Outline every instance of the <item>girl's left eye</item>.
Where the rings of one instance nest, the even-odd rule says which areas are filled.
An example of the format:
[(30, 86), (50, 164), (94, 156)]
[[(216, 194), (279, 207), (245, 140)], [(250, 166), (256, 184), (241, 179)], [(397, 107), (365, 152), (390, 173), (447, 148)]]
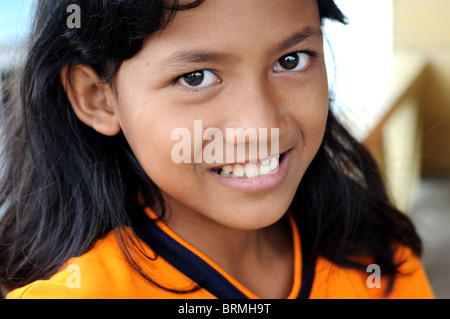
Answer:
[(200, 88), (204, 88), (214, 84), (220, 82), (220, 80), (212, 71), (208, 70), (200, 70), (189, 73), (185, 74), (179, 77), (177, 83), (184, 87), (197, 89)]
[(310, 60), (311, 57), (309, 53), (303, 52), (294, 52), (286, 55), (280, 58), (277, 62), (274, 67), (274, 71), (276, 72), (291, 71), (300, 71), (305, 68), (308, 64)]

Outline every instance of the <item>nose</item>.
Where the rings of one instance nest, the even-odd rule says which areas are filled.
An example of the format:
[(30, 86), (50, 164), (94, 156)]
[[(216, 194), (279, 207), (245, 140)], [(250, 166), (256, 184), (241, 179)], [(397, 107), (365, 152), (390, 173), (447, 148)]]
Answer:
[(225, 135), (227, 145), (233, 145), (239, 147), (239, 145), (244, 143), (250, 146), (258, 147), (260, 150), (260, 155), (265, 153), (260, 148), (267, 148), (266, 155), (273, 155), (279, 153), (279, 140), (285, 131), (286, 125), (282, 107), (283, 102), (280, 96), (271, 84), (269, 80), (265, 80), (261, 79), (243, 81), (244, 84), (239, 85), (235, 87), (228, 101), (227, 113), (226, 124), (226, 130), (233, 130), (234, 134), (227, 134)]
[(234, 116), (228, 120), (238, 127), (244, 128), (266, 128), (279, 127), (281, 119), (281, 106), (282, 102), (279, 96), (275, 91), (269, 81), (260, 80), (244, 84), (234, 89), (234, 93), (232, 95), (231, 109), (233, 109), (233, 113), (239, 116)]

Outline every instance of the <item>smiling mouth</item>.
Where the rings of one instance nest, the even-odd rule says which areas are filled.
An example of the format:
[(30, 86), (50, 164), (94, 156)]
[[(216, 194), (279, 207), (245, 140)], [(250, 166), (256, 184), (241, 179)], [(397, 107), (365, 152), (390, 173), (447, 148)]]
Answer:
[(243, 163), (227, 164), (220, 167), (214, 168), (211, 171), (214, 173), (226, 178), (237, 178), (241, 179), (248, 178), (255, 178), (266, 175), (275, 174), (278, 170), (280, 162), (280, 155), (278, 155), (266, 160), (255, 163)]

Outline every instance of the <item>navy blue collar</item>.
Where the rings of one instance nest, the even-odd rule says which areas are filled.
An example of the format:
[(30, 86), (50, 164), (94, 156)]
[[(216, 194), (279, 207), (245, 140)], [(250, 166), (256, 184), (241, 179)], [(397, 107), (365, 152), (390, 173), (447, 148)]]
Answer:
[[(173, 238), (164, 231), (142, 210), (133, 217), (133, 228), (138, 237), (160, 256), (177, 269), (195, 282), (201, 287), (206, 290), (219, 299), (249, 299), (246, 295), (231, 283), (220, 273), (201, 258)], [(315, 270), (315, 264), (306, 265), (304, 256), (307, 256), (303, 242), (301, 240), (302, 260), (302, 275), (301, 286), (296, 299), (308, 299), (311, 291)]]

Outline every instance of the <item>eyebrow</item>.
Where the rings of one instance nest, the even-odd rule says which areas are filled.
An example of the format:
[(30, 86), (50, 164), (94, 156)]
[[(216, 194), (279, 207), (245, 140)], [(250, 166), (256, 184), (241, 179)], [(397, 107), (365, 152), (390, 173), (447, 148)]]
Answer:
[(302, 30), (301, 31), (294, 34), (285, 40), (279, 45), (274, 47), (275, 52), (287, 50), (288, 49), (295, 45), (300, 43), (309, 38), (317, 37), (321, 39), (324, 37), (320, 28), (319, 29), (311, 26), (307, 26), (309, 27), (306, 27)]
[[(210, 63), (230, 62), (237, 59), (235, 55), (231, 54), (210, 51), (203, 49), (183, 49), (172, 54), (166, 59), (157, 65), (156, 69), (177, 69), (191, 63), (191, 64)], [(311, 26), (308, 26), (296, 33), (272, 48), (273, 52), (277, 52), (286, 50), (295, 45), (300, 43), (309, 38), (316, 37), (322, 38), (322, 32), (320, 28), (318, 29)]]
[(230, 61), (234, 59), (234, 55), (215, 52), (210, 51), (202, 49), (184, 49), (179, 51), (178, 51), (171, 55), (166, 59), (157, 65), (155, 69), (163, 69), (165, 70), (172, 69), (176, 70), (184, 67), (188, 64), (198, 64), (207, 62), (212, 63), (217, 63), (221, 62)]

